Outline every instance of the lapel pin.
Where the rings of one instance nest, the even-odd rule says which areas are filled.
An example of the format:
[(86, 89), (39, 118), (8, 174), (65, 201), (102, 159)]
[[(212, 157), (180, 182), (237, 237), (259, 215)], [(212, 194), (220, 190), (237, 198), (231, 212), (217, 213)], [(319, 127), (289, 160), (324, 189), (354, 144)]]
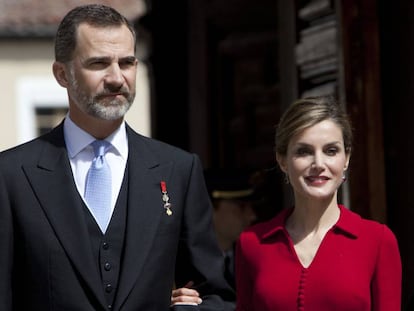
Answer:
[(163, 206), (167, 215), (170, 216), (172, 215), (172, 212), (171, 208), (172, 206), (170, 202), (169, 201), (169, 196), (168, 196), (166, 183), (165, 181), (161, 181), (160, 185), (161, 185), (162, 196), (162, 200), (164, 203), (164, 205)]

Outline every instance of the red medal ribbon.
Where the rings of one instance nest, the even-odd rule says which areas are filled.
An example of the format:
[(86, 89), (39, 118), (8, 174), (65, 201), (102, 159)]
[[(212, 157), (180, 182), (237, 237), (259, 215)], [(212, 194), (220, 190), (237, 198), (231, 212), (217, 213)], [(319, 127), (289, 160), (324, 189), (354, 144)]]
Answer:
[(165, 181), (161, 181), (160, 184), (162, 192), (165, 193), (167, 192), (166, 182)]

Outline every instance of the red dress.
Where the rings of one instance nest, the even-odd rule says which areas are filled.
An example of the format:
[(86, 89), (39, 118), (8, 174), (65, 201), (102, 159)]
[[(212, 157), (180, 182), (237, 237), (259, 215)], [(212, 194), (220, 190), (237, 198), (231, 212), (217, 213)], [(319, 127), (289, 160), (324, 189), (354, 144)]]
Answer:
[(293, 209), (286, 209), (270, 221), (252, 226), (241, 234), (236, 247), (236, 267), (237, 311), (338, 311), (401, 311), (401, 261), (397, 241), (394, 235), (386, 225), (364, 219), (340, 205), (340, 217), (336, 224), (327, 232), (309, 268), (304, 268), (297, 257), (293, 244), (285, 228), (285, 221)]

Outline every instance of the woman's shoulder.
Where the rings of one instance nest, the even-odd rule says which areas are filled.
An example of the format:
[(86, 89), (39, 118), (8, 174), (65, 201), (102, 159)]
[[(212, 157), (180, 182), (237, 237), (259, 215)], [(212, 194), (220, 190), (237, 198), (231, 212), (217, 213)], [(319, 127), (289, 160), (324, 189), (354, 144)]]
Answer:
[(394, 232), (390, 228), (387, 224), (381, 222), (373, 219), (366, 218), (361, 216), (357, 213), (344, 207), (345, 206), (340, 206), (341, 210), (341, 216), (340, 221), (337, 225), (357, 237), (365, 237), (368, 239), (382, 240), (386, 240), (394, 243), (396, 239)]
[(244, 230), (240, 235), (240, 239), (250, 239), (261, 240), (273, 235), (277, 234), (279, 232), (284, 230), (284, 226), (285, 222), (287, 216), (291, 213), (292, 209), (288, 208), (281, 211), (275, 216), (269, 220), (253, 224)]

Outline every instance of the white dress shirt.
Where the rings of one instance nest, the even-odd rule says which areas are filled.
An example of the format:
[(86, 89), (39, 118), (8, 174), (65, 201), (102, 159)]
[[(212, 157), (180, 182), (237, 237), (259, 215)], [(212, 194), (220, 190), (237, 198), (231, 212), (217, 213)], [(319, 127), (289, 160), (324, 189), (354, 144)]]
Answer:
[[(87, 206), (88, 206), (84, 197), (86, 176), (94, 157), (93, 147), (90, 144), (96, 139), (79, 127), (70, 119), (68, 114), (64, 121), (64, 137), (75, 183), (78, 191)], [(126, 133), (125, 122), (123, 122), (118, 129), (104, 140), (110, 142), (113, 147), (108, 150), (106, 154), (106, 159), (111, 169), (112, 183), (111, 215), (114, 209), (123, 180), (128, 156), (128, 141)]]

